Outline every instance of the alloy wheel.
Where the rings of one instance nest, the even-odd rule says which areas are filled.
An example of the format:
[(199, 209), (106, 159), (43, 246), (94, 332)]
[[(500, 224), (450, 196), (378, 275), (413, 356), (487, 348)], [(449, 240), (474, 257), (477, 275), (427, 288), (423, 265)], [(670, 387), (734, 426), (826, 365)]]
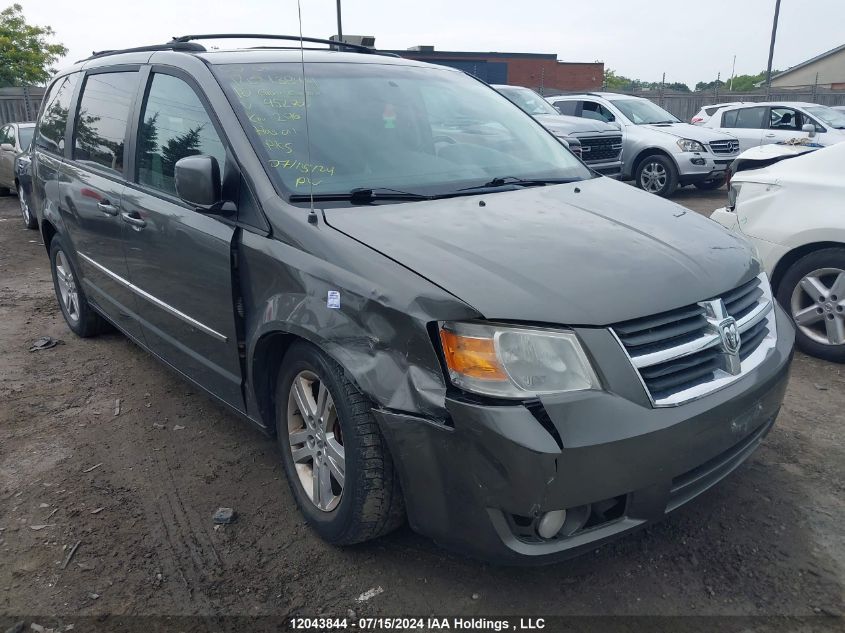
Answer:
[(805, 275), (794, 288), (791, 298), (791, 313), (796, 326), (809, 338), (818, 343), (828, 345), (845, 345), (845, 270), (837, 268), (822, 268)]
[(289, 445), (295, 468), (304, 491), (314, 506), (325, 512), (333, 511), (340, 502), (345, 480), (345, 456), (343, 440), (334, 400), (325, 383), (313, 371), (305, 370), (297, 374), (290, 387), (287, 410), (287, 424)]
[(664, 166), (658, 162), (648, 162), (642, 170), (640, 178), (640, 186), (646, 191), (652, 193), (657, 193), (665, 188), (668, 178), (668, 174)]
[(69, 319), (73, 322), (78, 322), (80, 317), (79, 304), (79, 295), (75, 278), (65, 255), (60, 249), (56, 253), (54, 266), (62, 304)]

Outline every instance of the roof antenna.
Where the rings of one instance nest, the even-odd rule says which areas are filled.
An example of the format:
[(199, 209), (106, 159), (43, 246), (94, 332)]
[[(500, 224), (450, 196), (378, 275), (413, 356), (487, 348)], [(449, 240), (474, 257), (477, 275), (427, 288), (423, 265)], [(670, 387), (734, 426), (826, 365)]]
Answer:
[(308, 215), (308, 223), (316, 225), (318, 222), (318, 216), (314, 208), (313, 184), (312, 179), (312, 169), (310, 147), (310, 132), (308, 122), (308, 113), (307, 90), (306, 75), (304, 61), (304, 51), (301, 12), (301, 5), (300, 0), (297, 0), (300, 42), (300, 52), (302, 76), (304, 111), (304, 117), (306, 133), (308, 168), (308, 175), (310, 206), (310, 211)]

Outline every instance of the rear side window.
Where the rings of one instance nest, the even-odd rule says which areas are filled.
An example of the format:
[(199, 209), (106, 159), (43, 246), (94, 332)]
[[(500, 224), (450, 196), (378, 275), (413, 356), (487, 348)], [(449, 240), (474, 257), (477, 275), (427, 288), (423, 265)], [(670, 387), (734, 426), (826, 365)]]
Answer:
[(765, 118), (766, 112), (766, 107), (752, 107), (728, 111), (723, 114), (723, 122), (722, 127), (729, 128), (762, 129), (766, 126)]
[(721, 105), (716, 105), (718, 106), (705, 107), (704, 109), (705, 113), (709, 116), (713, 116), (713, 115), (718, 109), (722, 107)]
[(561, 113), (559, 114), (574, 116), (576, 115), (578, 102), (570, 100), (562, 100), (554, 103), (555, 108)]
[(176, 196), (174, 168), (177, 161), (184, 157), (203, 154), (215, 157), (220, 165), (220, 174), (224, 173), (226, 151), (202, 103), (192, 88), (181, 79), (165, 74), (154, 74), (142, 116), (138, 135), (137, 150), (137, 182)]
[(75, 123), (73, 155), (74, 160), (104, 168), (120, 174), (123, 169), (125, 140), (128, 121), (136, 93), (138, 73), (133, 71), (89, 75), (85, 82)]
[(78, 72), (58, 80), (51, 88), (45, 100), (45, 105), (38, 124), (38, 131), (35, 142), (36, 147), (57, 154), (62, 154), (64, 150), (64, 139), (72, 97), (79, 78)]

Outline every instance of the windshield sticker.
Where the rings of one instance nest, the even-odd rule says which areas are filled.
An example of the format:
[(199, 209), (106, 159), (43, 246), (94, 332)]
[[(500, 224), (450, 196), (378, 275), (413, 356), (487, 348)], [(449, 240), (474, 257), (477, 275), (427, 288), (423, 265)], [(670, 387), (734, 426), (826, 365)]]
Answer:
[(383, 113), (384, 129), (394, 129), (396, 126), (396, 114), (394, 106), (389, 103), (385, 105)]
[(340, 302), (340, 291), (329, 290), (327, 297), (327, 307), (331, 309), (338, 309), (341, 307)]

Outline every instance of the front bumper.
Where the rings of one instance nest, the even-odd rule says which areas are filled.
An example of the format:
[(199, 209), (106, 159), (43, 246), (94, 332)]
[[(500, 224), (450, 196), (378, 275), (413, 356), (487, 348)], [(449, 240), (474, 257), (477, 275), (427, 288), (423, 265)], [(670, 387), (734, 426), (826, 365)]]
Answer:
[[(601, 376), (607, 390), (546, 398), (534, 405), (484, 405), (458, 396), (446, 398), (451, 425), (383, 410), (374, 411), (400, 473), (411, 527), (444, 546), (499, 563), (548, 563), (574, 556), (629, 531), (659, 519), (721, 480), (751, 454), (771, 428), (784, 396), (792, 353), (793, 330), (782, 310), (777, 309), (779, 343), (756, 370), (726, 388), (679, 407), (652, 409), (630, 363), (598, 334), (599, 330), (578, 330), (591, 355), (604, 357), (598, 367), (613, 367)], [(610, 500), (617, 504), (611, 520), (595, 521), (568, 537), (547, 540), (525, 537), (524, 523), (550, 510), (606, 506)]]
[(724, 177), (729, 166), (737, 156), (724, 156), (711, 154), (707, 152), (683, 152), (674, 155), (679, 172), (679, 184), (686, 185), (712, 180)]
[(591, 162), (585, 161), (586, 165), (595, 171), (605, 176), (617, 179), (620, 179), (622, 175), (622, 163), (621, 159), (616, 161), (600, 162)]

